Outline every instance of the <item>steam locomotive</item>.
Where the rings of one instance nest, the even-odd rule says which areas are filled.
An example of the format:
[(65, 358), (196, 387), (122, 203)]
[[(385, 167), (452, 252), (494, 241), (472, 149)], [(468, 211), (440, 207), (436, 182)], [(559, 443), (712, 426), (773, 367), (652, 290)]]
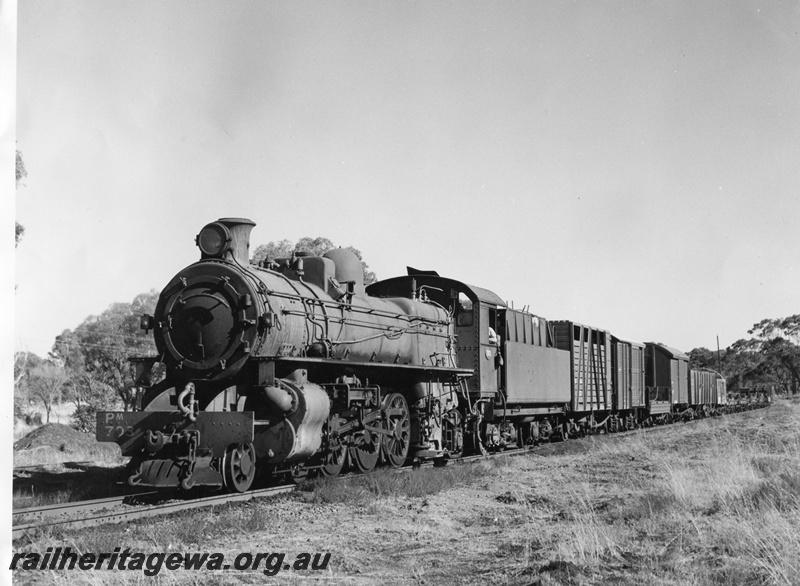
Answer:
[[(327, 476), (338, 475), (346, 465), (365, 473), (380, 465), (398, 467), (410, 461), (443, 459), (582, 435), (595, 431), (616, 431), (686, 417), (711, 415), (728, 404), (724, 378), (712, 371), (688, 369), (688, 356), (659, 343), (642, 344), (617, 338), (607, 331), (568, 321), (550, 321), (529, 312), (508, 307), (494, 292), (410, 267), (407, 274), (365, 286), (360, 260), (347, 249), (334, 249), (320, 257), (297, 252), (289, 258), (266, 259), (259, 267), (249, 262), (249, 235), (255, 224), (248, 219), (226, 218), (205, 225), (195, 239), (202, 258), (178, 273), (162, 291), (153, 316), (142, 316), (141, 328), (153, 331), (158, 355), (132, 358), (140, 408), (132, 412), (102, 412), (97, 415), (97, 440), (117, 442), (129, 460), (128, 484), (158, 487), (214, 486), (241, 492), (251, 487), (257, 471), (300, 478), (311, 472)], [(152, 374), (160, 369), (166, 375), (156, 383)]]

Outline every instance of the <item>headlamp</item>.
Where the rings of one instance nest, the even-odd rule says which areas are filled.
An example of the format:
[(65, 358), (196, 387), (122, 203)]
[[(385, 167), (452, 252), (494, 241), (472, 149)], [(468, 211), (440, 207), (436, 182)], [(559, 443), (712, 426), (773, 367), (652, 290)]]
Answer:
[(205, 226), (200, 232), (196, 238), (196, 244), (205, 256), (220, 257), (231, 248), (232, 236), (228, 228), (219, 222), (214, 222)]

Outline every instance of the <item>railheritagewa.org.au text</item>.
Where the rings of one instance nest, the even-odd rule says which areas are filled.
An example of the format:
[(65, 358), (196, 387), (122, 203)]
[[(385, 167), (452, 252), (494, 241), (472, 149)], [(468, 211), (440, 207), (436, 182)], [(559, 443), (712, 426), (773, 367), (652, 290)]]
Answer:
[(13, 553), (10, 569), (17, 572), (34, 571), (61, 571), (66, 570), (89, 571), (104, 570), (141, 571), (147, 576), (156, 576), (163, 570), (173, 571), (184, 570), (204, 570), (261, 572), (271, 577), (282, 571), (322, 571), (328, 569), (331, 553), (300, 553), (293, 555), (277, 552), (243, 552), (234, 556), (211, 552), (188, 552), (148, 553), (132, 551), (128, 548), (115, 547), (113, 552), (101, 553), (87, 552), (83, 553), (73, 552), (70, 547), (48, 547), (44, 553)]

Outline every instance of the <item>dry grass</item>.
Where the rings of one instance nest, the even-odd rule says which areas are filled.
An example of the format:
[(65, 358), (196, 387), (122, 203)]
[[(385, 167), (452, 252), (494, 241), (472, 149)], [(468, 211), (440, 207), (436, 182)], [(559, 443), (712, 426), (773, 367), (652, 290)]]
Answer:
[(14, 452), (14, 467), (33, 466), (52, 466), (72, 462), (92, 462), (97, 465), (109, 467), (123, 465), (129, 460), (121, 456), (119, 447), (115, 444), (98, 444), (92, 447), (66, 450), (44, 447), (31, 450), (19, 450)]
[(357, 475), (340, 479), (317, 478), (306, 482), (299, 487), (307, 502), (320, 504), (339, 503), (362, 506), (371, 505), (380, 499), (399, 498), (419, 499), (458, 486), (467, 486), (477, 481), (497, 465), (493, 462), (482, 462), (475, 464), (453, 465), (440, 469), (427, 467), (403, 472), (387, 469), (380, 469), (368, 475)]
[[(637, 463), (650, 473), (644, 475), (624, 474), (610, 481), (601, 474), (593, 475), (600, 484), (584, 484), (568, 490), (566, 501), (573, 505), (560, 532), (567, 537), (559, 543), (558, 558), (575, 562), (590, 576), (615, 576), (620, 570), (631, 571), (639, 578), (629, 580), (671, 584), (800, 584), (800, 407), (783, 403), (762, 414), (778, 424), (773, 428), (764, 424), (754, 432), (739, 427), (735, 416), (717, 426), (704, 425), (686, 426), (684, 435), (670, 434), (675, 443), (664, 440), (667, 434), (638, 434), (619, 442), (604, 442), (589, 454), (595, 464), (607, 461)], [(609, 506), (605, 496), (617, 495), (618, 501)]]

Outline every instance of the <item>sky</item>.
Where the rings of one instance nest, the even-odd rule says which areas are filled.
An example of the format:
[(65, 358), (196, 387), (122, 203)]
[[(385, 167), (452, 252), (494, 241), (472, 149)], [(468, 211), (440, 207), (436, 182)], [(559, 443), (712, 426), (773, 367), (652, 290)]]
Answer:
[(16, 190), (16, 218), (27, 230), (14, 255), (14, 348), (46, 355), (58, 334), (117, 302), (130, 302), (140, 292), (161, 288), (183, 267), (200, 258), (193, 239), (202, 226), (221, 217), (247, 217), (256, 222), (251, 244), (321, 235), (342, 246), (354, 245), (380, 279), (404, 274), (408, 264), (492, 290), (508, 302), (548, 318), (575, 320), (637, 341), (659, 341), (682, 350), (731, 345), (759, 320), (800, 313), (800, 3), (771, 1), (390, 1), (198, 1), (20, 0), (17, 9), (16, 143), (29, 173)]

